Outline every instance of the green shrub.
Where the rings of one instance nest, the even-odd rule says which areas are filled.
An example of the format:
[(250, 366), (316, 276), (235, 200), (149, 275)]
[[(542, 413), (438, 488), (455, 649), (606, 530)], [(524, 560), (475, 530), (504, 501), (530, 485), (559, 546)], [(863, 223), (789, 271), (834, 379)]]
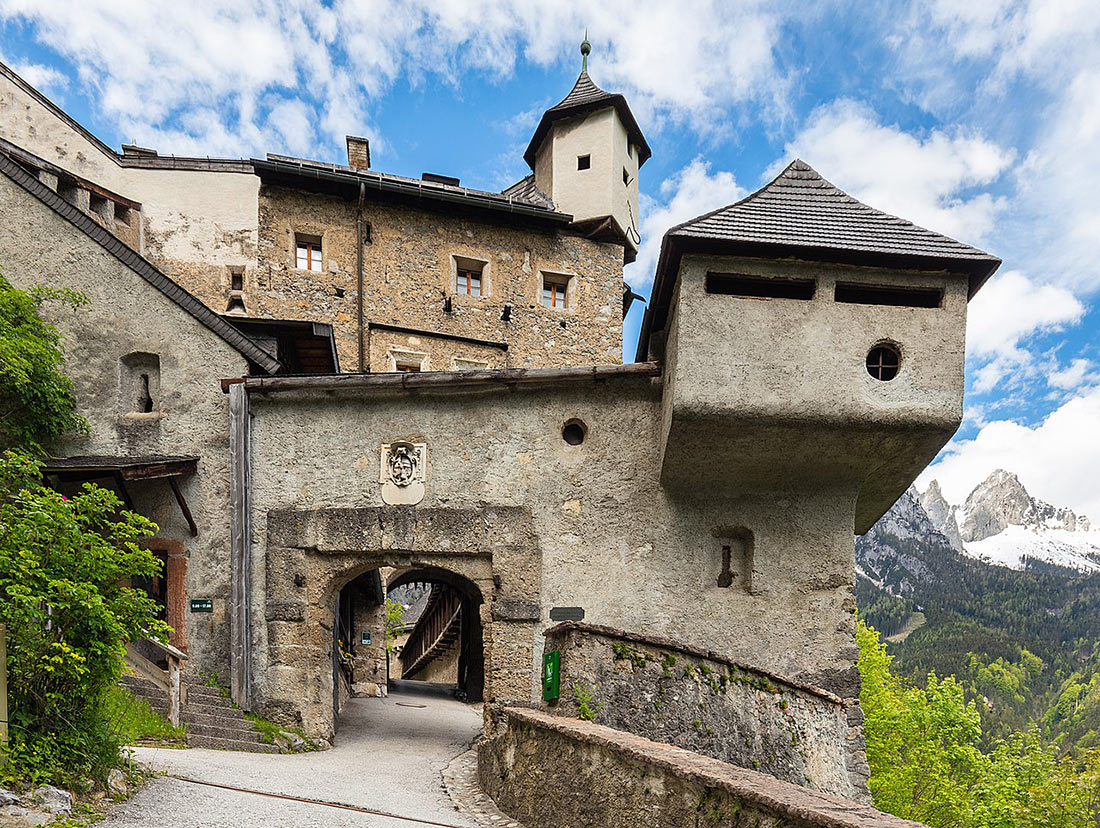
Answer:
[(123, 509), (113, 492), (87, 484), (71, 499), (41, 485), (39, 463), (9, 451), (0, 457), (0, 622), (7, 626), (10, 744), (2, 778), (63, 783), (83, 776), (105, 781), (106, 772), (118, 762), (119, 740), (100, 702), (120, 676), (126, 642), (153, 635), (166, 640), (167, 626), (157, 619), (158, 607), (144, 592), (125, 586), (132, 576), (157, 574), (160, 564), (151, 552), (137, 543), (155, 532), (155, 524)]
[(58, 301), (74, 308), (88, 301), (83, 295), (73, 291), (52, 289), (38, 286), (28, 292), (16, 289), (0, 274), (0, 449), (19, 449), (39, 454), (43, 444), (55, 439), (67, 431), (86, 431), (87, 423), (76, 411), (76, 403), (71, 381), (61, 370), (64, 361), (57, 329), (42, 319), (38, 312), (43, 302)]

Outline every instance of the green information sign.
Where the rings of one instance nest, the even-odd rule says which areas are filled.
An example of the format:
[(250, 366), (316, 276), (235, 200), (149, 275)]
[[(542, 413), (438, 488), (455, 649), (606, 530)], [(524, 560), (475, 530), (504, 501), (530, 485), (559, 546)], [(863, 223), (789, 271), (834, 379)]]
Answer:
[(547, 701), (553, 701), (559, 699), (560, 663), (560, 652), (556, 650), (544, 653), (544, 662), (542, 675), (543, 699)]
[(213, 603), (212, 599), (192, 599), (190, 602), (190, 608), (191, 612), (213, 612)]
[(370, 632), (365, 631), (361, 633), (361, 644), (366, 645), (370, 645), (372, 642), (372, 636)]

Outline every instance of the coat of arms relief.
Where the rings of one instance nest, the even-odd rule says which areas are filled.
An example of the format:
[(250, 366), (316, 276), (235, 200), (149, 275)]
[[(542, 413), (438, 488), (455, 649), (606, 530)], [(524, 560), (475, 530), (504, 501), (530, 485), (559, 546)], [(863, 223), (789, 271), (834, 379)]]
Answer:
[(390, 443), (382, 444), (380, 452), (380, 480), (382, 501), (390, 505), (414, 505), (423, 499), (427, 474), (427, 444), (395, 441)]

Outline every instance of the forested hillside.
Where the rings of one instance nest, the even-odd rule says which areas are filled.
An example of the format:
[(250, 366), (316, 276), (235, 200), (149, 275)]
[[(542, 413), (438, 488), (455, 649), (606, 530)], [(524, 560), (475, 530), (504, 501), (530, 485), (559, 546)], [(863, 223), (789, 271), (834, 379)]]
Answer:
[(857, 540), (857, 598), (862, 618), (886, 637), (895, 672), (923, 683), (928, 673), (956, 676), (981, 713), (984, 737), (988, 743), (1033, 724), (1039, 726), (1044, 738), (1068, 751), (1100, 746), (1100, 574), (1086, 574), (1027, 559), (1021, 571), (992, 565), (962, 555), (932, 523), (913, 494), (907, 493), (874, 529)]

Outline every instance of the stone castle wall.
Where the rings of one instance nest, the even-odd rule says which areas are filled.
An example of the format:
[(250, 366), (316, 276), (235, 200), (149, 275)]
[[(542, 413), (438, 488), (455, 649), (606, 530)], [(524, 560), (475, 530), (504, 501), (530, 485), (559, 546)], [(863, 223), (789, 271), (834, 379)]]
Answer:
[[(44, 304), (41, 313), (61, 331), (65, 373), (72, 379), (80, 413), (90, 422), (87, 435), (70, 435), (49, 449), (55, 456), (92, 455), (121, 456), (198, 455), (198, 473), (177, 479), (200, 531), (194, 538), (166, 480), (136, 481), (127, 485), (137, 510), (159, 526), (157, 548), (176, 549), (176, 542), (187, 559), (187, 585), (190, 598), (213, 598), (213, 613), (186, 613), (186, 637), (191, 658), (188, 670), (228, 672), (229, 522), (228, 403), (218, 384), (222, 377), (240, 376), (248, 367), (244, 357), (103, 248), (6, 177), (0, 176), (0, 214), (20, 217), (19, 222), (0, 223), (0, 255), (4, 276), (18, 288), (28, 289), (38, 283), (84, 292), (88, 304), (72, 309), (56, 301)], [(127, 362), (136, 360), (150, 376), (154, 410), (146, 413), (134, 409)]]
[(547, 630), (545, 648), (560, 653), (560, 698), (544, 706), (557, 715), (578, 717), (583, 711), (597, 723), (673, 745), (824, 792), (854, 798), (867, 795), (861, 778), (854, 785), (848, 769), (848, 752), (856, 754), (857, 764), (865, 763), (862, 738), (850, 747), (843, 701), (831, 693), (732, 662), (717, 653), (686, 647), (676, 642), (583, 623), (567, 622)]
[[(369, 201), (364, 206), (364, 221), (370, 223), (370, 241), (364, 244), (364, 300), (366, 321), (509, 345), (505, 354), (489, 346), (441, 339), (431, 347), (433, 370), (450, 370), (453, 358), (490, 362), (488, 367), (536, 367), (621, 363), (622, 315), (622, 246), (565, 234), (500, 226), (475, 219)], [(245, 302), (247, 315), (333, 321), (342, 370), (357, 370), (356, 269), (356, 203), (344, 199), (265, 185), (260, 191), (258, 268), (246, 280)], [(542, 270), (573, 276), (572, 306), (560, 310), (539, 305)], [(486, 262), (480, 298), (456, 293), (454, 256)], [(309, 272), (295, 268), (295, 237), (298, 233), (322, 237), (323, 273)], [(371, 371), (390, 371), (384, 355), (392, 337), (371, 329), (368, 350)]]

